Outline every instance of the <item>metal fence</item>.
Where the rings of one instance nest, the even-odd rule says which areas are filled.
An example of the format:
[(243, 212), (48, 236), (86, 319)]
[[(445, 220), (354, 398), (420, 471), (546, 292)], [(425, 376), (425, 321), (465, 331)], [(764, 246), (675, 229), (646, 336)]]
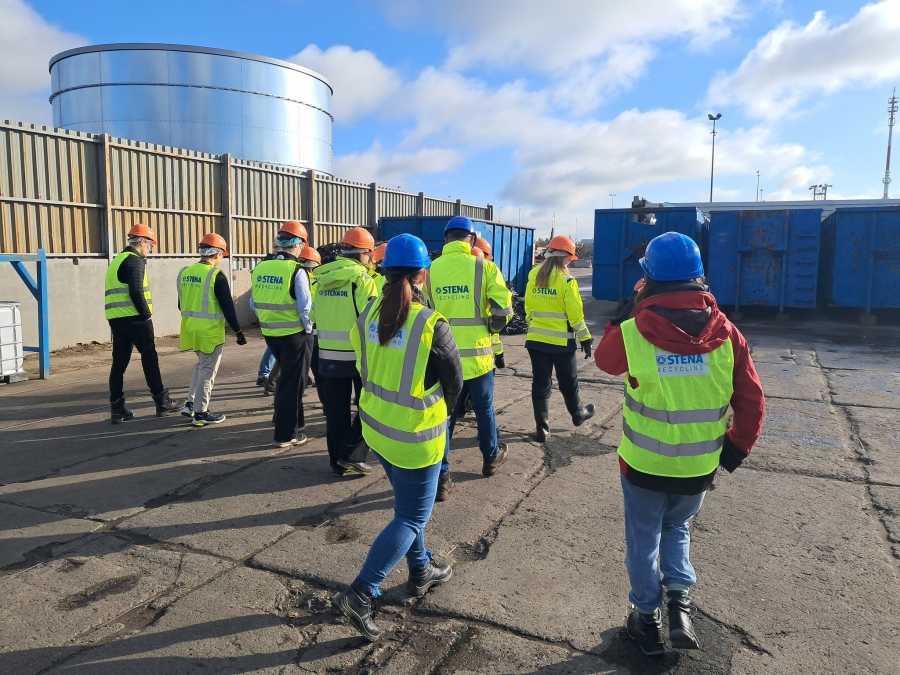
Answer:
[(158, 255), (166, 257), (194, 257), (199, 240), (205, 233), (216, 232), (223, 235), (235, 260), (260, 258), (268, 251), (280, 223), (291, 218), (305, 223), (315, 246), (337, 241), (346, 229), (353, 226), (375, 228), (380, 217), (412, 215), (466, 215), (475, 219), (493, 220), (493, 206), (477, 206), (350, 181), (309, 170), (304, 171), (170, 147), (8, 121), (0, 122), (0, 253), (28, 253), (44, 248), (50, 257), (112, 257), (125, 246), (126, 231), (138, 221), (151, 226), (159, 238)]

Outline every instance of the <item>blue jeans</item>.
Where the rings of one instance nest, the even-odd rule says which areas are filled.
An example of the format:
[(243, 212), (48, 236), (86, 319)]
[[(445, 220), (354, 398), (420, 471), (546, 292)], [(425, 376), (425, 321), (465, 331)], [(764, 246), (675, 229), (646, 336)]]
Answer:
[(696, 575), (689, 558), (690, 548), (689, 522), (699, 511), (706, 493), (695, 495), (680, 495), (647, 490), (634, 485), (622, 475), (621, 480), (624, 502), (626, 541), (626, 566), (631, 585), (629, 599), (640, 611), (650, 613), (663, 604), (663, 587), (686, 590), (696, 583)]
[(374, 541), (362, 569), (354, 583), (372, 596), (380, 595), (379, 586), (402, 558), (406, 557), (409, 569), (417, 569), (427, 566), (433, 554), (425, 548), (424, 529), (431, 515), (437, 491), (440, 463), (417, 469), (404, 469), (393, 465), (379, 456), (380, 461), (393, 488), (395, 504), (393, 519)]
[(485, 460), (496, 458), (499, 450), (495, 415), (493, 406), (494, 370), (482, 375), (465, 381), (453, 410), (450, 414), (447, 432), (447, 438), (444, 456), (441, 465), (441, 475), (447, 475), (450, 471), (449, 458), (451, 437), (456, 423), (457, 417), (463, 414), (467, 392), (471, 397), (476, 418), (479, 446), (481, 452)]
[(275, 357), (271, 350), (267, 347), (260, 362), (258, 372), (258, 377), (262, 378), (264, 377), (268, 377), (275, 363)]

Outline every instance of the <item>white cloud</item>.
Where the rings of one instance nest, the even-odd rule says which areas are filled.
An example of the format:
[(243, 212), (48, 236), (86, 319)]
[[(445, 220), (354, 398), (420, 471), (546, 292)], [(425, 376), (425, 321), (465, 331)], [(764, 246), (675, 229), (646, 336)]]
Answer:
[(333, 102), (333, 113), (337, 122), (346, 123), (378, 110), (382, 104), (392, 98), (401, 84), (401, 77), (397, 72), (385, 65), (370, 51), (353, 49), (343, 45), (333, 46), (324, 51), (316, 45), (310, 45), (288, 60), (316, 71), (328, 78), (334, 89)]
[(555, 101), (579, 114), (592, 110), (606, 98), (633, 86), (634, 81), (645, 73), (648, 63), (656, 56), (658, 43), (679, 38), (688, 39), (693, 47), (706, 47), (729, 34), (731, 21), (740, 14), (740, 0), (603, 0), (560, 0), (554, 3), (541, 0), (460, 0), (450, 3), (433, 0), (385, 0), (390, 16), (398, 24), (418, 24), (429, 29), (438, 26), (450, 33), (450, 48), (445, 68), (462, 72), (479, 64), (494, 68), (519, 68), (550, 75), (557, 83)]
[(420, 175), (451, 171), (459, 167), (464, 161), (463, 155), (455, 150), (440, 148), (422, 148), (409, 152), (401, 152), (386, 150), (377, 141), (366, 151), (336, 157), (334, 161), (335, 174), (342, 178), (364, 182), (375, 182), (390, 188), (399, 187), (411, 190), (410, 178)]
[(88, 43), (83, 37), (62, 30), (49, 24), (36, 12), (22, 0), (0, 0), (0, 119), (12, 119), (25, 122), (50, 125), (52, 121), (52, 107), (48, 101), (50, 88), (49, 59), (58, 52)]
[(831, 93), (852, 84), (877, 85), (900, 77), (900, 0), (887, 0), (878, 4), (865, 5), (853, 18), (843, 24), (833, 27), (823, 12), (817, 12), (805, 27), (786, 21), (763, 37), (734, 72), (720, 75), (710, 85), (708, 96), (710, 102), (718, 104), (739, 103), (752, 115), (764, 118), (774, 118), (792, 112), (808, 97), (817, 92)]

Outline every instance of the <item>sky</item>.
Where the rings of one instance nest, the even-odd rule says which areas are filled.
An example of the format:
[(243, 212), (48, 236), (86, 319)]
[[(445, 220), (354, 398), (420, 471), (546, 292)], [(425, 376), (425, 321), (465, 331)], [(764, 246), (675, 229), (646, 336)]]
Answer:
[[(708, 113), (723, 113), (717, 124), (714, 201), (756, 200), (758, 175), (763, 200), (809, 199), (809, 185), (828, 182), (833, 198), (880, 198), (883, 191), (888, 99), (900, 80), (900, 0), (865, 3), (848, 0), (333, 0), (157, 0), (152, 4), (109, 0), (0, 0), (0, 118), (50, 125), (48, 61), (55, 53), (78, 46), (118, 42), (180, 43), (249, 52), (289, 60), (324, 74), (334, 86), (334, 173), (340, 177), (493, 206), (496, 220), (529, 226), (546, 235), (554, 222), (557, 233), (590, 238), (594, 209), (628, 205), (635, 194), (656, 202), (709, 201), (711, 138)], [(900, 196), (900, 166), (896, 167), (892, 195)]]

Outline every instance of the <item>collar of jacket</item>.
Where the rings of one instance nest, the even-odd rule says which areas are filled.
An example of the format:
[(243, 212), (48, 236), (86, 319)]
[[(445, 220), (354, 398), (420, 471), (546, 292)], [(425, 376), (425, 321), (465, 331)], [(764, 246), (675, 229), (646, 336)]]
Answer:
[(278, 253), (275, 259), (280, 259), (289, 260), (297, 262), (298, 258), (286, 252), (283, 251)]
[(717, 306), (714, 296), (704, 291), (686, 291), (682, 290), (652, 296), (641, 302), (632, 314), (643, 337), (660, 349), (680, 354), (708, 353), (724, 343), (731, 335), (730, 323)]
[(445, 255), (453, 253), (463, 253), (467, 255), (471, 255), (471, 243), (460, 241), (453, 241), (445, 244), (442, 250), (442, 255)]

